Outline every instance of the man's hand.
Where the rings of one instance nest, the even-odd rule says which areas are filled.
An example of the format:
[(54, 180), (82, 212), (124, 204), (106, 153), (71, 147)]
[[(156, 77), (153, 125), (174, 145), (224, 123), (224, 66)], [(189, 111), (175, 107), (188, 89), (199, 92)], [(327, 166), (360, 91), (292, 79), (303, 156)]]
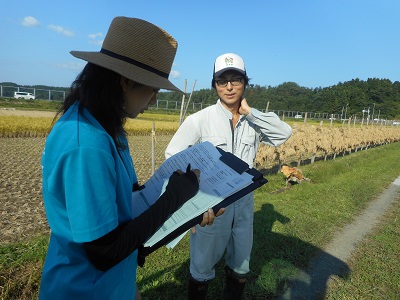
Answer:
[(242, 115), (247, 115), (251, 112), (251, 108), (248, 104), (245, 98), (244, 97), (241, 101), (241, 103), (239, 109), (239, 113)]
[[(221, 208), (217, 213), (215, 216), (213, 209), (209, 208), (208, 211), (203, 214), (203, 219), (201, 223), (200, 224), (201, 227), (203, 227), (206, 225), (212, 225), (214, 221), (215, 217), (217, 217), (221, 215), (225, 212), (225, 208)], [(195, 234), (196, 232), (196, 228), (195, 226), (191, 228), (192, 233)]]

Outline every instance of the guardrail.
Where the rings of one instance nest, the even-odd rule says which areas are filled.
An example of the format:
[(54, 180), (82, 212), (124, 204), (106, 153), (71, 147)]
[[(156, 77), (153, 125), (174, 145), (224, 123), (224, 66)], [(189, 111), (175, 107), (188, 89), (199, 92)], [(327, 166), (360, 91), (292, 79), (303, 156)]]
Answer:
[(63, 101), (65, 98), (66, 91), (60, 90), (40, 89), (28, 87), (0, 85), (0, 97), (4, 97), (13, 98), (14, 96), (14, 92), (27, 92), (31, 93), (35, 95), (35, 99), (52, 100), (59, 101)]

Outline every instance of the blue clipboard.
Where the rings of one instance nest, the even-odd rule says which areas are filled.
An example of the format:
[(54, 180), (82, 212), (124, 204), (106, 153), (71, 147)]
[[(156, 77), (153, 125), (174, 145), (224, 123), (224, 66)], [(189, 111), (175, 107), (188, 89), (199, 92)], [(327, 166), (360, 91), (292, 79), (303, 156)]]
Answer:
[[(249, 168), (249, 165), (245, 162), (231, 153), (223, 150), (217, 147), (222, 156), (220, 158), (221, 161), (240, 174), (246, 172), (253, 176), (253, 183), (228, 197), (212, 208), (215, 214), (222, 208), (226, 207), (236, 201), (250, 193), (268, 182), (268, 181), (263, 175), (263, 174), (254, 168)], [(155, 244), (150, 247), (140, 247), (138, 252), (138, 265), (142, 267), (144, 265), (146, 256), (150, 254), (179, 236), (194, 226), (201, 223), (203, 216), (202, 214), (187, 222)]]

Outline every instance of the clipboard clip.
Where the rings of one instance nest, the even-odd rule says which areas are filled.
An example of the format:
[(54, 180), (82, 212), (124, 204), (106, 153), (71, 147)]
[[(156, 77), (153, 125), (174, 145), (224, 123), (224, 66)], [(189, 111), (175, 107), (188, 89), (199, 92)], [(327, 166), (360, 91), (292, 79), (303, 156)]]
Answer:
[(232, 169), (238, 173), (241, 174), (249, 169), (249, 165), (245, 162), (237, 157), (233, 154), (229, 152), (227, 152), (217, 147), (216, 148), (221, 154), (220, 160), (227, 165)]

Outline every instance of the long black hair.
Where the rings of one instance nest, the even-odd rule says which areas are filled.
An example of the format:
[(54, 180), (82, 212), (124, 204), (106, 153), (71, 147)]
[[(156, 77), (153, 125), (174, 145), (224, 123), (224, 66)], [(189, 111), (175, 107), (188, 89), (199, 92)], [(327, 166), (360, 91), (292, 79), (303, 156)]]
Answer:
[(123, 127), (126, 120), (126, 116), (124, 112), (124, 94), (121, 85), (121, 75), (112, 71), (88, 62), (82, 71), (71, 85), (69, 93), (64, 101), (62, 106), (56, 115), (64, 114), (76, 101), (80, 101), (79, 111), (86, 107), (113, 139), (118, 148), (122, 146), (119, 142), (119, 136), (126, 133)]

